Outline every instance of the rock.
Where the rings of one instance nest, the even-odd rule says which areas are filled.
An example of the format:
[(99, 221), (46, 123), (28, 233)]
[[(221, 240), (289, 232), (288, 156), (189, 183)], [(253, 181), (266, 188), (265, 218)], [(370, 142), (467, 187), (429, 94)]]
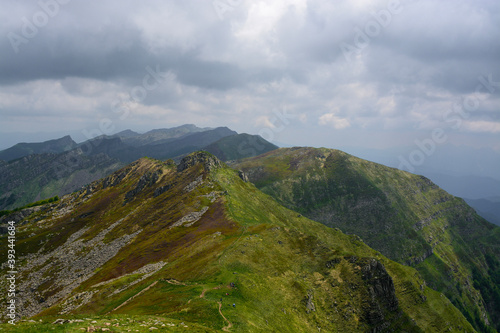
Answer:
[(199, 176), (193, 181), (191, 183), (184, 187), (184, 191), (189, 192), (193, 191), (196, 188), (203, 183), (203, 176)]
[(408, 260), (407, 260), (405, 264), (409, 266), (415, 266), (420, 263), (422, 262), (433, 254), (433, 250), (432, 248), (428, 248), (422, 255), (412, 257)]
[(205, 152), (196, 152), (187, 156), (182, 159), (177, 167), (177, 172), (181, 172), (197, 164), (203, 164), (205, 171), (210, 171), (222, 167), (222, 162), (214, 156), (209, 153)]
[(331, 260), (327, 262), (326, 262), (325, 266), (328, 268), (335, 268), (336, 265), (341, 262), (342, 259), (340, 258), (335, 258)]
[(156, 183), (163, 171), (159, 170), (154, 171), (156, 172), (146, 172), (139, 180), (135, 188), (132, 190), (126, 193), (125, 198), (125, 203), (130, 201), (145, 188), (150, 186)]
[(44, 207), (41, 206), (38, 206), (34, 207), (26, 208), (16, 212), (0, 217), (0, 234), (4, 234), (7, 233), (7, 225), (8, 221), (12, 221), (16, 222), (16, 226), (25, 224), (25, 222), (21, 223), (19, 223), (32, 214), (39, 211)]
[(154, 197), (156, 197), (162, 194), (170, 189), (174, 185), (170, 184), (166, 184), (168, 185), (162, 186), (157, 188), (154, 193)]
[(241, 170), (238, 170), (238, 174), (241, 179), (245, 182), (248, 182), (249, 180), (248, 176)]
[(193, 212), (186, 215), (174, 223), (170, 226), (169, 225), (169, 229), (183, 225), (186, 227), (189, 227), (199, 220), (202, 216), (208, 209), (208, 207), (204, 207), (198, 212)]
[(64, 324), (69, 322), (69, 320), (65, 319), (57, 319), (51, 324)]
[(315, 306), (313, 302), (312, 303), (313, 297), (311, 291), (306, 298), (305, 297), (304, 301), (306, 305), (306, 313), (311, 313), (309, 312), (315, 311)]
[(393, 313), (398, 310), (399, 302), (396, 296), (395, 286), (391, 277), (387, 272), (384, 266), (377, 259), (369, 259), (361, 268), (361, 275), (366, 284), (369, 295), (369, 301), (367, 306), (364, 310), (364, 315), (365, 319), (370, 325), (377, 326), (384, 324), (387, 315)]
[(125, 168), (120, 172), (115, 173), (105, 178), (102, 182), (103, 186), (102, 188), (104, 189), (108, 187), (113, 187), (117, 185), (123, 180), (130, 170), (129, 168)]
[[(141, 228), (132, 234), (119, 237), (105, 244), (102, 242), (108, 233), (123, 221), (119, 220), (101, 231), (91, 239), (83, 239), (79, 238), (89, 229), (85, 227), (75, 232), (67, 239), (65, 243), (53, 250), (43, 254), (33, 254), (27, 257), (27, 264), (20, 268), (20, 274), (26, 274), (26, 279), (21, 280), (19, 287), (20, 291), (17, 299), (19, 303), (20, 315), (24, 317), (31, 317), (67, 297), (75, 288), (95, 274), (96, 270), (113, 257), (138, 234), (143, 230)], [(42, 284), (48, 281), (44, 274), (55, 267), (61, 269), (65, 274), (55, 275), (51, 277), (53, 288), (57, 288), (57, 292), (50, 296), (45, 298), (43, 303), (38, 302), (41, 296), (37, 291)], [(91, 299), (92, 292), (88, 292), (88, 297), (81, 297), (82, 293), (69, 298), (63, 305), (60, 314), (69, 313)], [(82, 255), (82, 249), (89, 249)]]

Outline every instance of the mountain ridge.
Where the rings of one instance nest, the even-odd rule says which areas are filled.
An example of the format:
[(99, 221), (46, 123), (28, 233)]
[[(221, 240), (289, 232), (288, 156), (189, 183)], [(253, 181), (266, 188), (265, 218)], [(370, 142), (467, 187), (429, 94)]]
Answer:
[[(467, 314), (476, 327), (484, 330), (497, 322), (500, 297), (497, 267), (498, 267), (500, 230), (480, 217), (462, 199), (456, 198), (441, 190), (427, 178), (357, 158), (344, 152), (322, 148), (281, 148), (231, 165), (244, 171), (257, 187), (285, 206), (329, 226), (339, 228), (347, 233), (359, 235), (367, 244), (396, 261), (414, 266), (424, 275), (427, 283), (443, 293)], [(489, 289), (482, 288), (472, 280), (483, 281)], [(465, 287), (456, 286), (450, 281), (460, 281)], [(496, 259), (489, 263), (490, 256)]]
[[(161, 133), (160, 137), (154, 136), (157, 140), (139, 147), (129, 145), (123, 141), (123, 137), (118, 136), (102, 136), (82, 143), (72, 150), (61, 153), (57, 156), (53, 155), (36, 155), (26, 156), (16, 161), (6, 162), (0, 161), (0, 170), (2, 174), (0, 178), (0, 210), (4, 209), (8, 210), (23, 206), (31, 202), (69, 193), (116, 170), (125, 164), (142, 157), (147, 156), (160, 159), (173, 158), (179, 160), (184, 156), (198, 149), (210, 150), (210, 147), (218, 147), (220, 141), (221, 146), (212, 152), (224, 161), (226, 152), (234, 158), (246, 157), (277, 148), (260, 137), (244, 134), (238, 134), (224, 126), (216, 129), (198, 128), (193, 125), (183, 125), (169, 130), (161, 129), (148, 132), (143, 139), (152, 140), (148, 133)], [(165, 140), (165, 135), (176, 136)], [(89, 161), (94, 161), (95, 167), (90, 166)], [(125, 137), (130, 135), (135, 135), (126, 131)], [(185, 130), (195, 131), (186, 134)], [(44, 169), (40, 169), (43, 163)]]
[[(18, 250), (24, 258), (19, 269), (19, 305), (24, 314), (42, 322), (24, 323), (18, 329), (43, 325), (54, 318), (80, 318), (100, 314), (99, 323), (113, 314), (122, 326), (131, 324), (133, 315), (156, 315), (155, 320), (181, 320), (185, 328), (228, 329), (247, 332), (275, 331), (286, 332), (308, 332), (320, 329), (328, 331), (363, 331), (404, 330), (409, 332), (457, 330), (473, 332), (472, 327), (454, 306), (438, 293), (427, 287), (414, 269), (393, 262), (366, 246), (359, 238), (322, 225), (281, 206), (211, 154), (199, 151), (190, 155), (178, 164), (143, 158), (80, 190), (64, 197), (59, 202), (38, 207), (31, 215), (18, 222)], [(75, 329), (89, 327), (87, 321), (66, 323)]]
[(11, 147), (4, 150), (0, 151), (0, 160), (9, 161), (13, 160), (18, 159), (31, 154), (48, 153), (59, 153), (73, 149), (78, 146), (77, 145), (68, 134), (58, 139), (55, 139), (42, 142), (28, 143), (19, 143)]

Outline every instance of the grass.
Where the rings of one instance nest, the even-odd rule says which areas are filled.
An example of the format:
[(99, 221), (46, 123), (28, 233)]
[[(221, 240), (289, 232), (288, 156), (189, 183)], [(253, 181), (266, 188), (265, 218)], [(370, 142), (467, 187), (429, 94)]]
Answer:
[[(168, 318), (161, 316), (143, 315), (113, 315), (111, 316), (61, 316), (47, 317), (34, 321), (25, 321), (19, 322), (14, 325), (4, 324), (0, 326), (1, 330), (7, 332), (31, 333), (60, 332), (88, 332), (90, 328), (101, 332), (103, 328), (108, 330), (108, 332), (152, 332), (151, 327), (157, 328), (159, 332), (220, 332), (209, 327), (173, 318)], [(69, 322), (62, 324), (53, 324), (58, 319), (65, 319)]]
[[(282, 206), (252, 185), (241, 180), (235, 170), (223, 167), (207, 174), (201, 164), (179, 173), (153, 160), (142, 159), (120, 172), (127, 172), (119, 185), (102, 189), (102, 183), (94, 183), (95, 193), (83, 202), (84, 192), (75, 194), (81, 204), (69, 214), (56, 219), (45, 230), (41, 224), (39, 234), (54, 233), (46, 252), (66, 241), (70, 235), (84, 227), (90, 228), (82, 236), (82, 240), (89, 240), (116, 221), (123, 219), (106, 240), (139, 230), (140, 234), (72, 292), (72, 296), (87, 292), (95, 292), (89, 303), (73, 310), (67, 318), (92, 318), (98, 325), (115, 318), (130, 329), (148, 331), (153, 320), (170, 321), (178, 326), (183, 321), (191, 331), (219, 331), (229, 323), (219, 313), (218, 302), (222, 303), (221, 312), (232, 325), (231, 331), (252, 332), (312, 332), (321, 328), (325, 331), (364, 331), (384, 323), (367, 321), (367, 306), (371, 306), (370, 287), (360, 272), (373, 257), (385, 266), (392, 279), (399, 305), (395, 312), (383, 310), (385, 320), (392, 330), (414, 332), (464, 328), (473, 330), (457, 309), (444, 298), (426, 287), (416, 270), (391, 261), (366, 245), (357, 236), (344, 234), (338, 230), (326, 227)], [(54, 321), (64, 302), (59, 302), (32, 319), (43, 323), (20, 323), (19, 328), (40, 332), (48, 328), (75, 330), (90, 326), (89, 321), (55, 326), (45, 323)], [(178, 219), (208, 203), (202, 196), (215, 191), (221, 194), (198, 222), (189, 227), (168, 228)], [(142, 174), (159, 169), (163, 171), (160, 182), (147, 187), (132, 200), (124, 203), (125, 193), (134, 189)], [(165, 266), (146, 279), (131, 285), (139, 275), (116, 278), (133, 272), (144, 265), (160, 261), (168, 262)], [(33, 250), (40, 238), (27, 232), (34, 228), (28, 223), (18, 231), (24, 248)], [(201, 174), (205, 182), (190, 193), (183, 189)], [(155, 189), (168, 183), (176, 184), (157, 198), (153, 196)], [(330, 268), (325, 264), (333, 259), (340, 260), (339, 265)], [(311, 296), (315, 311), (308, 310)], [(141, 321), (149, 322), (146, 326), (139, 326)], [(94, 212), (80, 219), (83, 213)], [(40, 294), (49, 292), (41, 288)], [(378, 299), (383, 308), (384, 300)]]
[[(415, 266), (427, 280), (428, 284), (436, 288), (460, 306), (464, 313), (488, 313), (490, 322), (495, 323), (494, 318), (500, 318), (500, 303), (483, 301), (492, 298), (474, 286), (459, 290), (451, 286), (457, 283), (469, 285), (473, 269), (479, 269), (485, 281), (489, 281), (485, 254), (489, 254), (496, 258), (500, 257), (500, 247), (498, 235), (500, 230), (482, 219), (460, 199), (446, 193), (424, 177), (369, 162), (339, 151), (320, 148), (294, 148), (276, 150), (235, 164), (236, 168), (244, 170), (259, 189), (270, 195), (281, 204), (325, 225), (338, 228), (347, 233), (359, 235), (368, 245), (390, 258), (401, 263)], [(470, 321), (479, 329), (483, 328), (475, 322), (484, 320), (478, 317)], [(421, 263), (432, 249), (434, 255)], [(490, 290), (495, 285), (488, 282)], [(497, 259), (493, 265), (500, 264)]]

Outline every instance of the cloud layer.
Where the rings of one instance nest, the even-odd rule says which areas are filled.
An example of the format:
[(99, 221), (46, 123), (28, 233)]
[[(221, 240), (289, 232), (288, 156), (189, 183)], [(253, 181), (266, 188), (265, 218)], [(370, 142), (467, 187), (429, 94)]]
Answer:
[[(0, 130), (5, 133), (67, 130), (94, 133), (130, 128), (140, 130), (191, 123), (201, 126), (228, 126), (238, 131), (253, 133), (271, 133), (275, 141), (331, 147), (358, 137), (358, 143), (380, 147), (411, 142), (438, 127), (446, 130), (450, 138), (474, 136), (477, 144), (500, 149), (500, 2), (491, 0), (473, 1), (361, 1), (290, 0), (262, 1), (166, 1), (154, 0), (145, 2), (108, 0), (92, 3), (76, 0), (48, 0), (15, 2), (2, 0), (0, 36)], [(390, 132), (394, 140), (386, 139)]]

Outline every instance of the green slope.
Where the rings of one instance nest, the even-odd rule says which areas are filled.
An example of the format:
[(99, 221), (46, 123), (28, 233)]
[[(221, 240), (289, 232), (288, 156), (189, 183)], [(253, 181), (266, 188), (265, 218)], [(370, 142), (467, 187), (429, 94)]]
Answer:
[[(43, 207), (18, 226), (16, 250), (19, 256), (19, 313), (36, 321), (24, 322), (13, 331), (43, 331), (48, 328), (75, 332), (92, 326), (109, 327), (116, 331), (138, 330), (147, 332), (153, 324), (172, 331), (299, 332), (325, 331), (329, 332), (396, 331), (416, 332), (475, 331), (459, 311), (444, 297), (428, 287), (415, 269), (394, 262), (368, 247), (356, 236), (351, 236), (308, 219), (280, 205), (253, 185), (240, 179), (237, 171), (230, 169), (208, 153), (195, 153), (185, 158), (177, 167), (171, 162), (142, 159), (75, 193), (64, 197), (57, 203)], [(73, 322), (50, 326), (56, 318), (68, 318)], [(0, 294), (4, 303), (6, 293), (2, 284)], [(2, 241), (2, 253), (6, 253), (6, 242)]]
[(494, 331), (494, 327), (500, 323), (500, 287), (498, 275), (500, 248), (500, 229), (482, 219), (463, 200), (449, 195), (426, 178), (363, 160), (337, 150), (309, 148), (292, 148), (273, 151), (235, 164), (235, 168), (242, 169), (256, 186), (282, 204), (328, 226), (339, 228), (346, 233), (359, 235), (367, 244), (395, 261), (416, 267), (422, 274), (429, 285), (444, 293), (468, 318), (478, 330)]
[(105, 155), (87, 156), (78, 149), (58, 154), (38, 154), (32, 155), (0, 165), (0, 210), (17, 208), (37, 200), (46, 199), (57, 195), (61, 196), (72, 192), (83, 186), (103, 177), (123, 166), (124, 164)]

